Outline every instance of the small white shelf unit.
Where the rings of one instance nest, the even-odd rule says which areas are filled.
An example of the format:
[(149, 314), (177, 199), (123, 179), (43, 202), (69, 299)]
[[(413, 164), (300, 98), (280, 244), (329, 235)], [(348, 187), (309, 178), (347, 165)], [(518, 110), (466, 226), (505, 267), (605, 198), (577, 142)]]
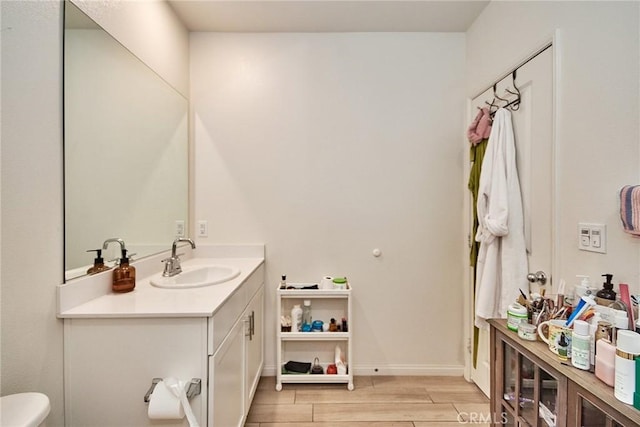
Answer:
[[(283, 383), (346, 383), (349, 391), (354, 389), (352, 364), (352, 341), (353, 328), (352, 315), (351, 286), (347, 284), (347, 289), (282, 289), (278, 286), (277, 292), (278, 298), (276, 319), (277, 323), (276, 390), (281, 392)], [(335, 319), (337, 324), (341, 326), (343, 318), (347, 319), (347, 332), (283, 332), (281, 328), (281, 315), (291, 315), (291, 310), (296, 303), (302, 307), (304, 300), (311, 300), (311, 312), (313, 320), (321, 320), (325, 323), (329, 323), (331, 318)], [(325, 374), (303, 374), (283, 373), (283, 366), (289, 361), (313, 363), (317, 356)], [(327, 366), (334, 363), (336, 345), (340, 345), (341, 350), (346, 357), (347, 375), (326, 374)]]

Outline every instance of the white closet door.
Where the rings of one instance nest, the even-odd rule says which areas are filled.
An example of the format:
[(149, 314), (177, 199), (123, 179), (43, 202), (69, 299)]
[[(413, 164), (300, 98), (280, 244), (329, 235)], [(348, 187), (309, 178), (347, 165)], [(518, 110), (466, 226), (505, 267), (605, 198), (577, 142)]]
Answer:
[[(553, 245), (554, 192), (553, 71), (553, 48), (550, 47), (517, 70), (516, 77), (516, 84), (521, 93), (521, 102), (519, 110), (512, 112), (515, 137), (518, 172), (521, 188), (524, 216), (525, 234), (530, 272), (543, 271), (548, 277), (546, 287), (550, 294), (550, 279), (552, 271)], [(489, 395), (489, 330), (481, 330), (478, 345), (478, 356), (476, 368), (471, 367), (471, 379), (482, 389), (485, 394)], [(493, 87), (473, 100), (471, 116), (474, 118), (478, 107), (486, 106), (485, 101), (490, 103), (494, 97)], [(496, 93), (502, 98), (513, 100), (514, 96), (505, 96), (507, 88), (513, 90), (512, 76), (510, 75), (497, 84)], [(476, 313), (471, 313), (471, 339), (473, 340), (473, 320)], [(531, 285), (531, 291), (538, 291), (539, 283)], [(473, 285), (471, 281), (469, 288), (472, 293)]]

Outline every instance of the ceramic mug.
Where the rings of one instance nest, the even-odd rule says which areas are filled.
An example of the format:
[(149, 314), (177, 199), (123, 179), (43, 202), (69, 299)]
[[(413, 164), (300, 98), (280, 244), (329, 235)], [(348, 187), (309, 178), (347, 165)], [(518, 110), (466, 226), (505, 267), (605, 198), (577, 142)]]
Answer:
[(565, 320), (554, 319), (542, 322), (538, 326), (538, 334), (541, 340), (545, 342), (553, 353), (558, 354), (559, 342), (563, 333), (567, 342), (567, 354), (570, 354), (571, 348), (572, 329), (565, 326)]

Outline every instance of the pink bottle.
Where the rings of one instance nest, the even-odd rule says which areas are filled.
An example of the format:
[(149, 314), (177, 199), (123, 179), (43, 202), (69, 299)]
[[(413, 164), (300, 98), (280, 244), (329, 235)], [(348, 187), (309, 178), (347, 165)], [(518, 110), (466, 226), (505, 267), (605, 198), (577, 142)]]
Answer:
[(616, 348), (610, 341), (603, 339), (599, 339), (596, 343), (595, 368), (595, 376), (611, 387), (614, 387), (615, 381), (615, 360)]

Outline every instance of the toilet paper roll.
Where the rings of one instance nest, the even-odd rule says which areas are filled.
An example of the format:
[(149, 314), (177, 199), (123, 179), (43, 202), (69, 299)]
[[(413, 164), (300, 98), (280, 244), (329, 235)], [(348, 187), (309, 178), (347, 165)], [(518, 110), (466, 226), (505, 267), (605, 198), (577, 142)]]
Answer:
[(326, 276), (322, 278), (320, 285), (320, 289), (332, 289), (334, 288), (333, 283), (333, 277), (329, 276)]
[[(164, 381), (160, 381), (156, 385), (151, 395), (148, 410), (148, 418), (156, 420), (161, 420), (180, 419), (184, 418), (185, 414), (182, 403), (180, 398), (173, 393), (167, 386)], [(185, 384), (181, 382), (182, 388)]]

